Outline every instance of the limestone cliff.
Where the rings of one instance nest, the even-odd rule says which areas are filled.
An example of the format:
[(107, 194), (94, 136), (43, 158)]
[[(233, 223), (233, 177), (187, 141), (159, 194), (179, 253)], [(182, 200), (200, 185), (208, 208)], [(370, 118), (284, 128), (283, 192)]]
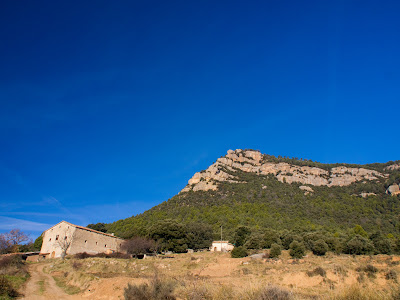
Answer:
[[(239, 170), (264, 175), (273, 174), (279, 181), (289, 183), (297, 182), (305, 185), (320, 186), (345, 186), (360, 181), (369, 181), (387, 177), (388, 175), (377, 171), (365, 168), (358, 168), (343, 166), (328, 168), (328, 170), (316, 167), (304, 166), (292, 164), (284, 162), (275, 163), (268, 160), (268, 156), (262, 154), (258, 151), (237, 149), (237, 150), (229, 150), (225, 156), (220, 158), (213, 164), (204, 171), (195, 173), (193, 177), (189, 180), (188, 185), (181, 191), (183, 192), (191, 190), (198, 191), (216, 190), (220, 182), (226, 181), (240, 183), (239, 179), (235, 177), (234, 173)], [(310, 193), (313, 189), (305, 191)]]

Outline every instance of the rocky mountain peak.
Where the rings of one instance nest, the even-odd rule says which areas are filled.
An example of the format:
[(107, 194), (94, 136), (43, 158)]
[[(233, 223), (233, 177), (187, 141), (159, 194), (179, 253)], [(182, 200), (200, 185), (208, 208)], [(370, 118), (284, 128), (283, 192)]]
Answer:
[(304, 185), (319, 186), (345, 186), (360, 181), (368, 181), (389, 176), (372, 169), (341, 166), (321, 169), (323, 168), (305, 165), (299, 162), (298, 164), (292, 163), (271, 161), (268, 156), (261, 153), (255, 150), (245, 150), (237, 149), (235, 150), (229, 150), (225, 156), (217, 159), (217, 161), (205, 170), (197, 173), (189, 180), (188, 185), (180, 192), (191, 191), (189, 190), (198, 191), (216, 190), (221, 182), (228, 182), (241, 183), (239, 179), (233, 174), (238, 171), (253, 173), (260, 175), (274, 175), (279, 181), (289, 183), (297, 182)]

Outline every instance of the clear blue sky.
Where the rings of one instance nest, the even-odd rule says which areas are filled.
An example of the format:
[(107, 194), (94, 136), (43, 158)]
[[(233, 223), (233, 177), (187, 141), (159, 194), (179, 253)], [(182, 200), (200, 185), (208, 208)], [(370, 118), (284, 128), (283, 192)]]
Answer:
[(2, 1), (0, 12), (0, 232), (18, 227), (36, 237), (41, 231), (63, 219), (79, 225), (113, 221), (140, 213), (177, 194), (195, 172), (205, 169), (229, 149), (250, 148), (269, 154), (307, 158), (323, 162), (372, 163), (400, 159), (399, 119), (400, 105), (400, 1), (186, 1)]

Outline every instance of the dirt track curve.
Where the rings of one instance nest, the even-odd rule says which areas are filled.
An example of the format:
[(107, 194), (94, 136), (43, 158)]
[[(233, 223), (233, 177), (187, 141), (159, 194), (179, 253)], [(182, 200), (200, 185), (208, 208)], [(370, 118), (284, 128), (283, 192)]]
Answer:
[[(29, 265), (29, 272), (31, 276), (26, 285), (24, 291), (21, 292), (24, 296), (20, 299), (29, 300), (56, 299), (63, 300), (70, 300), (81, 299), (81, 297), (74, 295), (69, 295), (65, 293), (62, 289), (57, 286), (54, 280), (50, 275), (43, 272), (43, 268), (48, 264), (42, 263)], [(42, 279), (44, 282), (44, 291), (41, 291), (39, 283)]]

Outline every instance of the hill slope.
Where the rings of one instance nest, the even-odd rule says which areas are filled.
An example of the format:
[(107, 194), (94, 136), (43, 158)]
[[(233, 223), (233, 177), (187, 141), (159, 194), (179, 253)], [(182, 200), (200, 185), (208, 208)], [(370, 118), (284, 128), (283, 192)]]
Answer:
[(220, 158), (207, 169), (196, 174), (190, 179), (188, 184), (179, 194), (139, 215), (106, 225), (107, 230), (123, 237), (130, 237), (136, 235), (145, 235), (149, 226), (163, 219), (173, 219), (184, 224), (200, 222), (212, 225), (216, 234), (222, 225), (226, 237), (230, 238), (237, 226), (242, 225), (257, 228), (264, 228), (296, 230), (308, 230), (323, 229), (333, 232), (345, 230), (359, 224), (368, 231), (379, 230), (397, 235), (400, 233), (400, 199), (397, 195), (400, 181), (400, 162), (379, 163), (364, 165), (334, 164), (324, 164), (303, 159), (275, 157), (252, 150), (229, 150), (226, 156)]

